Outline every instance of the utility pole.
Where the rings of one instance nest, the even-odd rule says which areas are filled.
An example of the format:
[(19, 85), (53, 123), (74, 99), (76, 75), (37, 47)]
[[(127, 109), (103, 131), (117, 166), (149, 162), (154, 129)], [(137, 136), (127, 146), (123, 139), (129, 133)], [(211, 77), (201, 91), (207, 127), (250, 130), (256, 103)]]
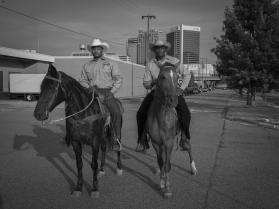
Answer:
[(180, 61), (183, 65), (184, 63), (184, 62), (183, 56), (184, 58), (183, 54), (184, 56), (183, 52), (184, 48), (183, 50), (184, 42), (184, 35), (183, 31), (184, 33), (183, 28), (183, 24), (181, 24), (180, 27)]
[(156, 19), (156, 16), (152, 15), (146, 15), (142, 16), (142, 19), (145, 19), (146, 17), (147, 21), (147, 37), (146, 41), (145, 54), (145, 65), (147, 65), (148, 59), (148, 53), (149, 55), (148, 51), (149, 49), (150, 33), (149, 35), (150, 31), (150, 20), (152, 19)]

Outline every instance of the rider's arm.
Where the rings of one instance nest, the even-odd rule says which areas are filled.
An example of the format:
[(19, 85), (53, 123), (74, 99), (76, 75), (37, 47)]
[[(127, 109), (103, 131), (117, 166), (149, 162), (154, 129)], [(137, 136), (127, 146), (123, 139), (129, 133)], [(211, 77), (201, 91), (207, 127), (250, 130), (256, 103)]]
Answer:
[(148, 89), (152, 89), (153, 85), (154, 87), (155, 81), (153, 78), (152, 74), (150, 70), (150, 64), (146, 67), (143, 80), (143, 85), (146, 89), (150, 90)]
[(119, 90), (122, 85), (123, 81), (120, 71), (120, 70), (117, 64), (113, 62), (111, 68), (112, 66), (112, 72), (113, 86), (111, 90), (112, 93), (114, 94)]
[(83, 67), (81, 73), (81, 78), (79, 82), (80, 82), (80, 84), (86, 88), (89, 88), (91, 83), (90, 74), (90, 73), (87, 68), (87, 64), (83, 65)]
[(182, 83), (180, 87), (183, 90), (185, 90), (188, 86), (191, 76), (191, 75), (188, 69), (185, 68), (184, 70), (184, 66), (183, 64), (179, 64), (177, 70), (177, 71), (180, 76), (182, 80)]

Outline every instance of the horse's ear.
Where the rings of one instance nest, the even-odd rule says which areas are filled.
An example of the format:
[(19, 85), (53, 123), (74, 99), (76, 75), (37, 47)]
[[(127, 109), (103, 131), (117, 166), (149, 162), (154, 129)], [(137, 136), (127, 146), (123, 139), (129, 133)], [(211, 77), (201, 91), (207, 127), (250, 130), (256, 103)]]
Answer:
[(57, 76), (57, 71), (55, 67), (51, 64), (49, 64), (48, 73), (50, 75), (54, 77)]

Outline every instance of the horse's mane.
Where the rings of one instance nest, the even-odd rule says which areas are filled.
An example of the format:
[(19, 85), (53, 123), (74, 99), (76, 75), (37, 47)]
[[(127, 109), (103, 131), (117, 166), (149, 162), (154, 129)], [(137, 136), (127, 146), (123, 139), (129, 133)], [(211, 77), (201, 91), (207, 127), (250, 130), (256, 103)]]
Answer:
[(158, 80), (156, 85), (155, 94), (155, 100), (157, 100), (160, 105), (169, 106), (173, 106), (173, 102), (170, 98), (176, 95), (170, 94), (167, 92), (165, 92), (160, 88), (159, 83), (160, 78), (160, 74), (164, 72), (168, 72), (173, 71), (173, 73), (176, 73), (174, 67), (174, 66), (169, 65), (165, 65), (160, 68), (160, 72), (158, 76)]
[(66, 92), (71, 91), (75, 90), (79, 92), (77, 93), (83, 94), (88, 97), (90, 97), (88, 90), (80, 84), (77, 80), (72, 77), (61, 71), (58, 72), (61, 74), (61, 77), (63, 81), (63, 87), (68, 91)]

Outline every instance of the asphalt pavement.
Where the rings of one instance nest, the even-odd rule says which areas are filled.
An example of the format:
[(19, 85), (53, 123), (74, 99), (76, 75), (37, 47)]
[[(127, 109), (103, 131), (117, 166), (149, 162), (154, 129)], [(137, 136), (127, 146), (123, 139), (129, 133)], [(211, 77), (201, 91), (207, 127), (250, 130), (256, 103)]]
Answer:
[[(89, 147), (84, 147), (83, 155), (85, 184), (81, 198), (74, 198), (70, 195), (76, 181), (75, 157), (71, 147), (67, 147), (62, 140), (65, 133), (65, 126), (63, 122), (57, 124), (44, 127), (34, 119), (33, 113), (35, 102), (12, 101), (0, 100), (0, 209), (85, 209), (90, 208), (99, 209), (131, 209), (135, 208), (144, 209), (233, 209), (275, 209), (279, 208), (279, 131), (240, 121), (231, 121), (226, 119), (231, 110), (237, 111), (236, 107), (241, 101), (233, 97), (230, 90), (214, 90), (216, 91), (185, 97), (192, 114), (191, 130), (193, 153), (199, 175), (194, 176), (190, 175), (190, 164), (187, 154), (175, 148), (172, 156), (171, 187), (174, 196), (169, 199), (164, 199), (159, 189), (159, 177), (155, 175), (157, 164), (156, 157), (152, 148), (145, 154), (135, 153), (137, 135), (136, 122), (136, 112), (142, 99), (128, 99), (122, 100), (125, 108), (123, 134), (123, 140), (124, 149), (122, 153), (124, 171), (123, 176), (116, 176), (116, 157), (114, 152), (108, 153), (106, 170), (106, 174), (100, 180), (100, 198), (92, 199), (88, 194), (92, 181), (92, 171), (90, 167), (91, 156)], [(60, 105), (50, 116), (55, 119), (63, 116), (64, 107)]]

